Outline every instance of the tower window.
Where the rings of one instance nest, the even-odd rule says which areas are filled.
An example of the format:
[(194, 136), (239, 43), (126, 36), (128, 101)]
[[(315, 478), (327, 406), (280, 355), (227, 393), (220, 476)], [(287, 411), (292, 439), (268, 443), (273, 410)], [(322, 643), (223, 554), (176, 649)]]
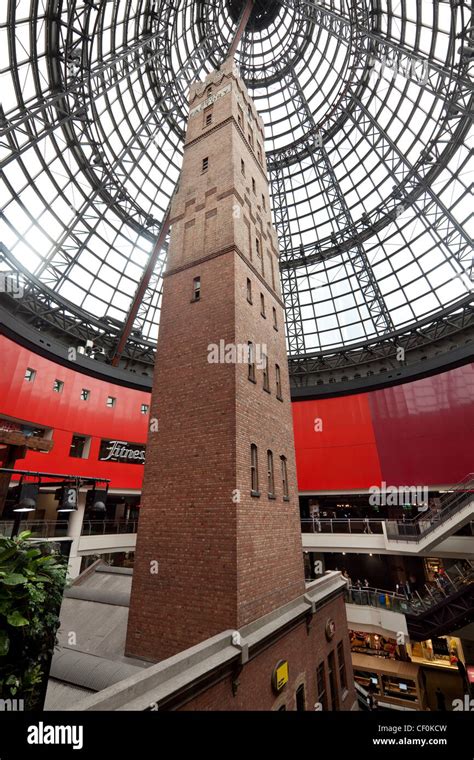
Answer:
[(213, 117), (213, 113), (212, 108), (211, 108), (204, 110), (204, 126), (208, 126), (212, 123)]
[(212, 95), (212, 86), (208, 86), (206, 92), (206, 96), (209, 97)]
[(242, 129), (243, 123), (243, 113), (242, 109), (239, 104), (238, 109), (238, 124)]
[(248, 344), (248, 379), (255, 383), (256, 381), (255, 353), (253, 343), (249, 341)]
[(254, 178), (252, 178), (252, 190), (255, 195), (256, 192), (256, 183)]
[(296, 691), (296, 711), (306, 711), (305, 698), (305, 689), (303, 684), (301, 684)]
[(247, 108), (247, 115), (249, 120), (251, 120), (252, 116), (252, 113), (250, 105), (248, 105)]
[(275, 330), (278, 330), (277, 314), (276, 309), (275, 307), (272, 308), (273, 316), (273, 326)]
[(34, 382), (36, 375), (36, 370), (35, 370), (31, 368), (27, 368), (25, 372), (24, 379), (25, 381), (30, 382)]
[(241, 159), (241, 172), (244, 177), (245, 175), (245, 163), (243, 159)]
[(273, 454), (271, 450), (267, 450), (267, 465), (268, 487), (268, 497), (274, 497), (274, 477), (273, 458)]
[(270, 392), (269, 372), (268, 359), (266, 354), (262, 353), (263, 371), (263, 389), (268, 392)]
[(86, 389), (82, 389), (81, 392), (81, 400), (86, 401), (88, 401), (90, 397), (90, 390)]
[(262, 151), (260, 145), (257, 145), (257, 154), (258, 160), (261, 165), (262, 162)]
[(201, 282), (200, 277), (195, 277), (193, 280), (193, 292), (192, 301), (198, 301), (200, 300), (201, 292)]
[(258, 238), (258, 236), (255, 240), (256, 249), (256, 253), (259, 258), (261, 254), (260, 249), (260, 242)]
[(252, 288), (251, 281), (248, 277), (247, 280), (247, 300), (251, 305), (252, 303)]
[(253, 148), (253, 135), (251, 130), (249, 130), (248, 137), (248, 141), (251, 147)]
[(280, 458), (281, 464), (281, 474), (282, 478), (283, 496), (284, 500), (289, 500), (288, 480), (287, 473), (287, 461), (286, 457), (282, 455)]
[(347, 678), (345, 661), (343, 641), (340, 641), (337, 646), (337, 654), (339, 670), (339, 676), (340, 684), (342, 691), (347, 690)]
[(262, 206), (263, 210), (266, 210), (266, 203), (264, 194), (263, 193), (261, 197), (262, 201)]
[(108, 408), (114, 408), (116, 405), (117, 398), (110, 396), (108, 396), (107, 401), (106, 403)]
[(209, 164), (209, 159), (210, 158), (206, 157), (202, 159), (202, 172), (206, 172), (208, 170)]
[(326, 687), (325, 670), (325, 664), (323, 660), (317, 668), (316, 673), (317, 699), (321, 705), (323, 710), (327, 711), (328, 707), (328, 703)]
[(276, 395), (279, 400), (282, 400), (281, 378), (280, 368), (278, 364), (275, 365), (276, 383)]
[(258, 478), (258, 452), (256, 444), (251, 444), (250, 450), (251, 458), (251, 494), (254, 496), (259, 496), (260, 494), (258, 489), (259, 485)]
[(147, 404), (142, 403), (141, 406), (140, 412), (144, 415), (148, 414), (149, 410), (149, 405)]
[(261, 292), (260, 296), (261, 316), (265, 318), (266, 318), (265, 307), (265, 301), (264, 296)]
[(64, 382), (60, 380), (56, 379), (53, 384), (53, 392), (60, 393), (63, 391), (64, 387)]

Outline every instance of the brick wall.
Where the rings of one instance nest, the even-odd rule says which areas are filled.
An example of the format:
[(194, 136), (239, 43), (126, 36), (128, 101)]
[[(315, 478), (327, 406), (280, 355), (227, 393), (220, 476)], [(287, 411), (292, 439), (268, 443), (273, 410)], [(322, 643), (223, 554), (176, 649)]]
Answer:
[[(277, 240), (272, 225), (264, 160), (262, 123), (243, 85), (228, 64), (191, 89), (191, 106), (180, 185), (171, 209), (172, 228), (163, 297), (151, 413), (151, 419), (158, 417), (159, 429), (149, 435), (128, 630), (127, 653), (152, 660), (164, 659), (225, 629), (237, 629), (305, 592), (283, 310), (278, 273)], [(219, 343), (267, 348), (270, 392), (263, 390), (263, 369), (257, 369), (255, 383), (249, 381), (247, 363), (208, 363), (208, 345)], [(251, 496), (250, 444), (258, 445), (260, 496)], [(267, 449), (273, 452), (275, 490), (269, 498), (267, 483)], [(280, 456), (287, 460), (289, 498), (284, 498)], [(201, 299), (193, 302), (193, 279), (200, 277)], [(277, 399), (275, 364), (280, 366), (282, 399)], [(206, 126), (204, 111), (214, 99), (211, 124)], [(247, 301), (247, 278), (252, 281), (252, 304)], [(260, 293), (264, 295), (266, 318), (261, 315)], [(273, 308), (276, 312), (278, 330), (274, 329)]]
[[(326, 693), (330, 692), (327, 663), (329, 653), (333, 651), (337, 665), (337, 644), (343, 640), (348, 690), (343, 692), (337, 672), (338, 701), (340, 710), (350, 710), (356, 700), (344, 603), (340, 597), (327, 604), (313, 616), (312, 626), (308, 634), (304, 621), (246, 664), (238, 677), (239, 685), (235, 697), (232, 691), (232, 675), (227, 677), (201, 694), (193, 698), (179, 709), (188, 711), (193, 710), (276, 710), (285, 705), (287, 710), (296, 710), (296, 690), (303, 683), (305, 687), (306, 710), (313, 710), (319, 698), (316, 686), (316, 669), (322, 661), (326, 663), (325, 674)], [(273, 691), (271, 678), (274, 667), (282, 659), (287, 659), (289, 666), (289, 682), (279, 695)], [(336, 625), (334, 638), (328, 643), (325, 633), (325, 628), (328, 618), (332, 618)]]

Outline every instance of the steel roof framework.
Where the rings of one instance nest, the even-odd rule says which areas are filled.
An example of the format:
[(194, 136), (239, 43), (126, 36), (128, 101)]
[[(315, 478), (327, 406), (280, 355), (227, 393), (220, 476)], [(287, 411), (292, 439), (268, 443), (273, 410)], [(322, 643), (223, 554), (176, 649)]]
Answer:
[[(386, 337), (416, 331), (417, 323), (445, 319), (446, 309), (459, 314), (472, 292), (471, 198), (473, 13), (469, 3), (458, 0), (411, 5), (407, 0), (377, 0), (373, 2), (282, 0), (278, 17), (267, 28), (246, 31), (235, 56), (265, 123), (275, 222), (280, 235), (282, 280), (286, 305), (289, 352), (301, 368), (305, 357), (345, 355), (362, 341), (376, 345)], [(237, 28), (224, 3), (204, 0), (115, 0), (111, 4), (100, 0), (9, 0), (0, 27), (8, 46), (8, 58), (0, 71), (5, 98), (1, 113), (0, 160), (3, 182), (1, 219), (2, 269), (18, 269), (26, 292), (22, 303), (10, 304), (23, 319), (70, 341), (88, 334), (112, 361), (123, 325), (134, 308), (134, 293), (142, 294), (124, 356), (129, 365), (151, 362), (157, 333), (166, 247), (165, 238), (147, 287), (139, 291), (179, 173), (186, 113), (187, 84), (224, 60)]]

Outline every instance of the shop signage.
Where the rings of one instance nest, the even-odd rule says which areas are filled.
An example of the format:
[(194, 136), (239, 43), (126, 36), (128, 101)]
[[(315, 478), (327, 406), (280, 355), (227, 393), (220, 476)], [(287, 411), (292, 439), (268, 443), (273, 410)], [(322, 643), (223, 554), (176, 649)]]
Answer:
[(289, 674), (288, 663), (286, 660), (282, 660), (277, 663), (274, 669), (272, 675), (272, 686), (275, 692), (279, 692), (285, 687), (288, 682), (289, 678)]
[(99, 452), (99, 461), (117, 462), (131, 464), (144, 464), (146, 447), (141, 444), (130, 443), (125, 441), (115, 440), (110, 440), (102, 439)]
[(328, 641), (330, 641), (334, 638), (336, 628), (334, 620), (331, 618), (329, 618), (326, 623), (325, 630), (326, 637)]

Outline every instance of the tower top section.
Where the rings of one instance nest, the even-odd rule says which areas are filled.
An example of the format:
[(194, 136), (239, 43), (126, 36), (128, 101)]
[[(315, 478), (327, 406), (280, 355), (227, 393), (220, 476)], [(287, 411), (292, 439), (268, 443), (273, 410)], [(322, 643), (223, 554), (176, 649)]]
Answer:
[(189, 118), (211, 106), (230, 91), (228, 87), (235, 92), (238, 101), (244, 112), (249, 116), (251, 115), (263, 137), (264, 137), (264, 123), (258, 112), (240, 75), (239, 69), (233, 57), (229, 57), (218, 70), (213, 71), (208, 74), (203, 82), (194, 82), (189, 88), (188, 100), (190, 109)]

